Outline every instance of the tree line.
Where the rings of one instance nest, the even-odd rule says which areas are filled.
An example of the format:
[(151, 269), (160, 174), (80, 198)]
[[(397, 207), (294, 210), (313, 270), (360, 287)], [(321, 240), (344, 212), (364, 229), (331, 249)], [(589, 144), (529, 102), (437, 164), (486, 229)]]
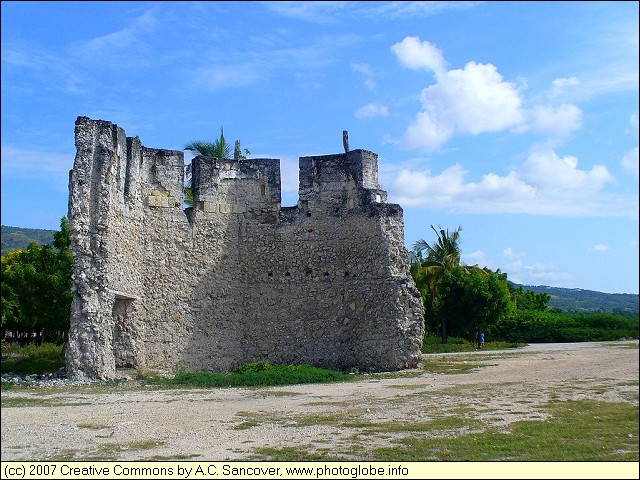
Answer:
[(556, 308), (549, 308), (550, 294), (536, 293), (521, 286), (515, 286), (508, 281), (507, 274), (485, 268), (461, 264), (460, 236), (462, 229), (461, 225), (452, 232), (430, 225), (436, 236), (436, 241), (428, 242), (423, 239), (416, 241), (410, 253), (411, 273), (424, 301), (426, 335), (438, 335), (443, 343), (447, 343), (449, 337), (471, 339), (475, 334), (476, 329), (481, 330), (491, 339), (512, 342), (536, 343), (616, 340), (620, 338), (638, 338), (638, 316), (601, 313), (566, 313)]
[(30, 243), (26, 250), (18, 249), (1, 256), (1, 300), (2, 314), (1, 318), (2, 338), (12, 342), (41, 344), (42, 342), (64, 344), (69, 328), (70, 316), (73, 256), (69, 250), (70, 240), (70, 229), (68, 219), (63, 217), (60, 223), (60, 231), (54, 232), (53, 246)]

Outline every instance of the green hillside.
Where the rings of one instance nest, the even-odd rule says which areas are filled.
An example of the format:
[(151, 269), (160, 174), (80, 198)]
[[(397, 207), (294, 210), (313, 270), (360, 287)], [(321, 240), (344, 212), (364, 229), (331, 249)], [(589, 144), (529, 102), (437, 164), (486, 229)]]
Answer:
[(612, 294), (589, 290), (563, 288), (544, 286), (537, 286), (523, 285), (524, 288), (535, 293), (545, 293), (550, 295), (549, 308), (557, 308), (565, 312), (594, 312), (615, 313), (625, 315), (638, 315), (639, 307), (639, 294)]
[(35, 243), (39, 245), (44, 245), (46, 244), (53, 245), (53, 236), (55, 232), (54, 230), (24, 228), (1, 225), (1, 252), (3, 256), (10, 251), (18, 249), (26, 249), (30, 243)]

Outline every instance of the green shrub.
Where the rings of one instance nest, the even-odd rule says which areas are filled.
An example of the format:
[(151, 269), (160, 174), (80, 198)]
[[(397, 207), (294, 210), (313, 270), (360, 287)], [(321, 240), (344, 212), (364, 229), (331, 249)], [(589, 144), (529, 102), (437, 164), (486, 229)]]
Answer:
[(305, 365), (272, 365), (267, 362), (259, 362), (242, 365), (230, 373), (192, 372), (186, 371), (177, 373), (173, 378), (146, 378), (145, 383), (169, 387), (182, 386), (210, 388), (208, 387), (239, 387), (287, 385), (309, 383), (322, 383), (352, 380), (354, 376), (341, 372)]
[(632, 338), (637, 339), (639, 335), (638, 318), (631, 318), (615, 314), (599, 313), (566, 313), (555, 311), (519, 311), (513, 318), (503, 319), (492, 328), (492, 336), (497, 339), (515, 342), (538, 343), (559, 342), (613, 341), (622, 338)]
[(472, 343), (467, 340), (463, 338), (455, 337), (448, 337), (447, 342), (456, 345), (471, 346), (469, 347), (473, 346)]
[(243, 374), (256, 373), (268, 370), (274, 367), (268, 361), (258, 361), (260, 362), (250, 363), (244, 364), (240, 366), (233, 370), (233, 373)]
[[(429, 335), (424, 338), (422, 353), (432, 354), (435, 353), (446, 353), (470, 351), (474, 351), (475, 349), (473, 343), (463, 338), (455, 337), (448, 337), (448, 344), (442, 344), (440, 337)], [(483, 350), (499, 350), (511, 348), (516, 348), (526, 346), (526, 343), (522, 342), (493, 341), (485, 343)]]
[(36, 374), (53, 373), (65, 366), (64, 350), (62, 345), (58, 345), (46, 343), (39, 346), (31, 345), (21, 346), (17, 344), (8, 344), (3, 342), (2, 347), (1, 373), (30, 374)]
[(441, 338), (433, 335), (426, 335), (423, 342), (422, 353), (445, 353), (463, 351), (474, 350), (473, 344), (464, 338), (454, 337), (448, 337), (446, 345), (441, 343)]

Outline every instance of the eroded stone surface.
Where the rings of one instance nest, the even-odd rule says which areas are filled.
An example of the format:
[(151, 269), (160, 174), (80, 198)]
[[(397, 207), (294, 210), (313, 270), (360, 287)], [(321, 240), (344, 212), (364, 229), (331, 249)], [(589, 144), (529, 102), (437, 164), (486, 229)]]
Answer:
[(70, 175), (69, 217), (74, 258), (74, 294), (66, 366), (71, 379), (113, 379), (117, 368), (148, 369), (171, 372), (178, 369), (226, 371), (248, 362), (266, 360), (275, 364), (311, 364), (330, 368), (384, 371), (415, 367), (419, 360), (423, 331), (423, 304), (409, 271), (401, 206), (386, 203), (386, 193), (378, 187), (377, 154), (362, 149), (340, 154), (300, 158), (300, 185), (298, 206), (282, 208), (279, 159), (226, 160), (198, 156), (192, 160), (194, 207), (183, 209), (184, 153), (144, 147), (138, 138), (126, 137), (124, 130), (111, 122), (78, 117), (75, 130), (77, 154)]

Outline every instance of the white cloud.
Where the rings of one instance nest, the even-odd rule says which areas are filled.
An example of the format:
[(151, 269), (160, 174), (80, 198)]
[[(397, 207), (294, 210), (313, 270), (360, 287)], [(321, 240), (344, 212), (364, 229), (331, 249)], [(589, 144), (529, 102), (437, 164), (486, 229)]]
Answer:
[(463, 251), (461, 260), (463, 264), (470, 265), (477, 265), (481, 268), (488, 268), (495, 271), (499, 267), (496, 267), (494, 262), (488, 258), (485, 252), (478, 249), (477, 251), (466, 254)]
[(639, 148), (635, 147), (624, 155), (621, 163), (624, 170), (625, 170), (637, 177), (639, 176)]
[(2, 49), (2, 63), (11, 66), (23, 68), (31, 70), (40, 71), (45, 70), (49, 65), (52, 59), (49, 55), (40, 51), (36, 46), (31, 45), (28, 47), (21, 47), (9, 41), (3, 42)]
[(484, 2), (468, 1), (402, 1), (380, 2), (317, 1), (271, 1), (262, 3), (279, 14), (314, 23), (325, 24), (339, 23), (344, 19), (349, 21), (365, 17), (404, 18), (428, 17), (447, 10), (458, 10), (471, 8)]
[(503, 250), (503, 253), (508, 259), (513, 261), (518, 260), (523, 257), (524, 257), (524, 254), (515, 252), (512, 247), (508, 247)]
[(453, 136), (454, 130), (454, 126), (443, 122), (438, 122), (427, 112), (418, 112), (416, 119), (407, 129), (404, 136), (403, 145), (409, 148), (416, 148), (425, 149), (429, 151), (434, 151), (449, 140)]
[[(400, 64), (406, 68), (430, 71), (435, 74), (435, 82), (421, 91), (421, 108), (414, 120), (407, 128), (401, 143), (405, 148), (437, 151), (456, 135), (472, 135), (509, 130), (517, 132), (532, 132), (549, 136), (555, 139), (561, 139), (582, 127), (582, 111), (575, 105), (566, 103), (558, 105), (538, 104), (525, 108), (522, 92), (516, 84), (505, 80), (494, 65), (470, 61), (461, 69), (446, 70), (447, 62), (439, 49), (427, 41), (421, 42), (418, 37), (408, 37), (390, 47)], [(561, 89), (578, 84), (576, 77), (555, 79), (552, 91), (559, 95)]]
[(599, 252), (605, 252), (609, 250), (610, 248), (609, 246), (602, 244), (597, 244), (589, 250)]
[(460, 165), (455, 165), (446, 169), (440, 175), (433, 175), (430, 170), (416, 171), (404, 169), (399, 172), (393, 181), (390, 192), (394, 202), (409, 206), (435, 206), (448, 208), (458, 211), (480, 212), (493, 210), (497, 208), (506, 212), (518, 212), (522, 207), (522, 203), (529, 203), (535, 200), (535, 189), (518, 179), (516, 174), (512, 173), (504, 177), (493, 174), (484, 175), (480, 182), (465, 182), (465, 178), (468, 172)]
[(564, 286), (574, 280), (572, 275), (566, 272), (562, 272), (558, 266), (552, 263), (528, 263), (525, 261), (526, 253), (520, 252), (516, 252), (512, 247), (508, 247), (503, 250), (503, 254), (506, 260), (496, 261), (488, 256), (484, 251), (479, 250), (470, 254), (463, 255), (463, 259), (466, 264), (476, 264), (482, 268), (486, 267), (494, 271), (499, 268), (501, 272), (506, 273), (509, 280), (517, 284), (532, 285)]
[[(357, 40), (355, 36), (348, 34), (343, 35), (325, 36), (313, 40), (309, 44), (298, 46), (288, 46), (281, 48), (265, 48), (263, 44), (246, 46), (231, 46), (225, 54), (228, 59), (221, 65), (219, 58), (220, 52), (214, 50), (206, 52), (190, 72), (188, 81), (193, 81), (198, 88), (202, 87), (214, 91), (226, 88), (250, 85), (275, 76), (289, 75), (294, 76), (292, 72), (308, 74), (338, 61), (335, 52), (338, 47), (343, 48)], [(313, 75), (314, 83), (318, 77)]]
[(364, 82), (366, 87), (370, 90), (374, 90), (376, 86), (376, 82), (375, 80), (373, 71), (369, 65), (363, 64), (351, 64), (352, 70), (356, 72), (361, 73), (366, 77)]
[(572, 77), (555, 79), (552, 83), (552, 89), (550, 93), (551, 98), (558, 97), (564, 95), (567, 89), (571, 87), (577, 87), (580, 83), (576, 77)]
[[(637, 177), (639, 176), (639, 150), (638, 145), (625, 154), (621, 162), (622, 168)], [(629, 122), (631, 129), (630, 134), (634, 136), (637, 139), (639, 135), (639, 124), (638, 115), (635, 113), (631, 115)]]
[(409, 148), (424, 148), (432, 152), (449, 140), (457, 133), (473, 135), (486, 132), (496, 132), (522, 123), (524, 118), (521, 108), (521, 99), (514, 85), (504, 81), (494, 66), (469, 62), (464, 69), (451, 70), (438, 76), (438, 82), (424, 89), (421, 95), (422, 111), (417, 114), (416, 119), (407, 129), (404, 138), (404, 145)]
[(574, 195), (576, 190), (585, 191), (596, 191), (601, 189), (604, 185), (613, 181), (613, 177), (604, 165), (594, 165), (590, 171), (580, 170), (578, 166), (578, 159), (573, 156), (560, 157), (553, 151), (544, 149), (533, 151), (522, 166), (520, 173), (520, 177), (539, 191), (556, 193), (572, 191), (570, 195)]
[(77, 45), (72, 48), (72, 53), (78, 56), (85, 62), (91, 64), (93, 69), (99, 66), (115, 66), (139, 67), (149, 65), (152, 60), (148, 52), (150, 47), (147, 38), (158, 24), (156, 17), (157, 6), (153, 6), (139, 16), (132, 19), (128, 25), (118, 30)]
[(215, 91), (221, 89), (251, 85), (259, 79), (261, 74), (257, 65), (248, 63), (248, 64), (223, 65), (202, 67), (196, 70), (193, 74), (193, 79), (196, 84), (211, 91)]
[(504, 175), (489, 173), (481, 176), (479, 180), (468, 180), (469, 172), (459, 164), (447, 168), (439, 173), (414, 165), (405, 167), (396, 172), (381, 171), (389, 190), (390, 201), (409, 206), (435, 208), (441, 208), (451, 212), (478, 213), (519, 213), (575, 216), (592, 215), (637, 216), (638, 198), (607, 194), (602, 189), (614, 180), (605, 166), (596, 165), (588, 170), (580, 169), (578, 159), (573, 156), (560, 157), (553, 151), (540, 148), (531, 153), (521, 166), (513, 169)]
[(427, 204), (450, 205), (455, 199), (464, 190), (464, 177), (467, 173), (461, 165), (455, 165), (446, 169), (439, 175), (432, 175), (431, 171), (427, 170), (423, 171), (413, 171), (406, 169), (401, 169), (393, 182), (392, 191), (397, 192), (399, 200), (398, 203), (405, 205), (423, 205)]
[(541, 285), (556, 286), (565, 285), (573, 281), (573, 276), (567, 272), (562, 272), (558, 266), (552, 263), (541, 263), (539, 262), (528, 264), (524, 261), (526, 253), (517, 253), (510, 247), (503, 252), (509, 261), (501, 270), (506, 273), (510, 281), (520, 284), (527, 285)]
[(371, 118), (376, 117), (383, 117), (389, 115), (388, 108), (384, 105), (374, 103), (370, 103), (359, 108), (355, 113), (355, 117), (359, 119)]
[(316, 1), (312, 2), (304, 1), (270, 1), (261, 3), (279, 14), (301, 20), (322, 24), (330, 24), (339, 23), (339, 19), (346, 13), (350, 13), (347, 9), (349, 2)]
[(499, 131), (522, 122), (521, 98), (514, 84), (508, 82), (504, 82), (496, 67), (490, 64), (479, 64), (475, 62), (470, 62), (465, 65), (464, 69), (450, 70), (442, 80), (437, 85), (428, 87), (422, 92), (422, 101), (423, 107), (428, 107), (433, 104), (437, 105), (439, 117), (455, 125), (456, 129), (461, 132), (475, 134), (486, 132)]
[(613, 92), (637, 92), (639, 79), (638, 52), (638, 26), (637, 5), (635, 14), (621, 16), (615, 11), (606, 12), (607, 4), (601, 4), (603, 10), (599, 16), (596, 28), (591, 28), (588, 35), (584, 35), (580, 44), (580, 49), (573, 58), (574, 63), (566, 65), (573, 70), (579, 70), (581, 96), (586, 98), (596, 95)]
[(539, 133), (545, 134), (555, 138), (563, 138), (582, 127), (582, 111), (574, 105), (570, 104), (564, 104), (557, 107), (550, 105), (537, 105), (526, 111), (527, 120), (521, 129), (522, 131), (530, 130)]
[(380, 15), (396, 17), (409, 17), (413, 18), (430, 16), (448, 10), (455, 9), (459, 10), (463, 9), (472, 8), (483, 3), (482, 1), (393, 1), (391, 2), (372, 2), (373, 8), (370, 10), (376, 15)]
[(407, 37), (400, 42), (393, 45), (391, 49), (398, 59), (402, 66), (412, 69), (423, 69), (434, 72), (438, 76), (445, 73), (446, 63), (440, 50), (435, 46), (426, 41), (420, 42), (419, 37)]

